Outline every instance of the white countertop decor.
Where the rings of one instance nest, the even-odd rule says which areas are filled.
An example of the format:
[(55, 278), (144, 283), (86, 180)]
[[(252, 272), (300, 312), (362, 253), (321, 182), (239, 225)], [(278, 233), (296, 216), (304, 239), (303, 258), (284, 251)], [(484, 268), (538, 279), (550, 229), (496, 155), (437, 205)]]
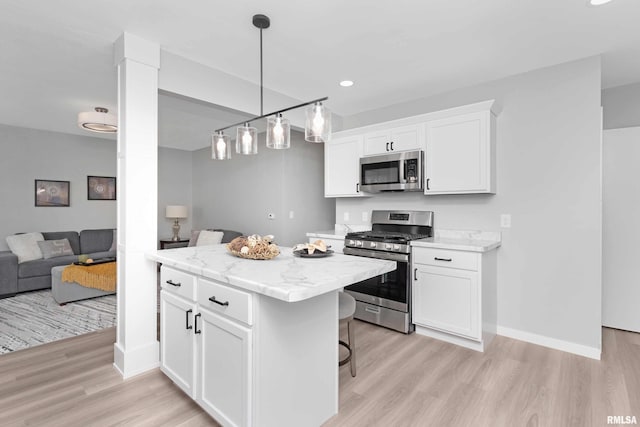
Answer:
[(256, 260), (237, 258), (228, 252), (225, 244), (169, 249), (146, 253), (147, 258), (154, 261), (247, 290), (288, 302), (305, 300), (384, 273), (392, 271), (396, 268), (396, 262), (377, 259), (350, 256), (337, 253), (321, 258), (300, 258), (293, 255), (290, 247), (280, 247), (281, 254), (272, 260)]
[(433, 237), (411, 241), (411, 246), (422, 247), (426, 247), (477, 252), (486, 252), (498, 248), (501, 244), (501, 232), (490, 232), (467, 230), (435, 230)]

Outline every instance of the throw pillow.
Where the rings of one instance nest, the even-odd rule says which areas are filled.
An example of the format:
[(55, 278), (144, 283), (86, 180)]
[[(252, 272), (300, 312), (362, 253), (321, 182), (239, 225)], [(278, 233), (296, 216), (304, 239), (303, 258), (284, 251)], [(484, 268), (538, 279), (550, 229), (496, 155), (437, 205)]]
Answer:
[(113, 233), (112, 244), (109, 250), (110, 251), (116, 251), (117, 249), (117, 233), (115, 228), (113, 231)]
[(69, 255), (74, 255), (73, 251), (67, 238), (66, 239), (38, 241), (37, 243), (42, 253), (44, 259), (59, 257)]
[(188, 245), (189, 247), (196, 246), (200, 232), (200, 230), (193, 230), (191, 233), (190, 239)]
[(205, 230), (201, 230), (198, 237), (197, 241), (196, 246), (213, 245), (220, 244), (223, 236), (223, 232), (217, 232)]
[(8, 236), (6, 239), (7, 244), (12, 253), (14, 253), (18, 258), (18, 263), (40, 259), (42, 258), (42, 253), (38, 245), (37, 241), (44, 241), (43, 234), (35, 232), (37, 233), (27, 233)]

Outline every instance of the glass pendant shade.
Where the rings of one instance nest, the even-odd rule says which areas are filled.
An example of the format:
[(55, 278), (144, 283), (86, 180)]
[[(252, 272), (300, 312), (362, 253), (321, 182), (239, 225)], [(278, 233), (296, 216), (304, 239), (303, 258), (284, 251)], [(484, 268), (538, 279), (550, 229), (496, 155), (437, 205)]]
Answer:
[(305, 136), (306, 141), (317, 143), (323, 143), (329, 141), (331, 133), (331, 115), (329, 109), (324, 106), (321, 102), (317, 102), (308, 106), (306, 109)]
[(245, 123), (243, 127), (237, 128), (236, 147), (236, 153), (246, 155), (252, 155), (257, 154), (258, 150), (257, 143), (257, 129), (253, 127), (250, 127), (248, 123)]
[(283, 118), (281, 114), (279, 114), (273, 117), (268, 118), (267, 125), (267, 132), (266, 147), (274, 149), (286, 149), (290, 148), (290, 123), (288, 119)]
[(216, 134), (212, 136), (212, 159), (220, 160), (231, 159), (231, 147), (230, 138), (221, 131)]

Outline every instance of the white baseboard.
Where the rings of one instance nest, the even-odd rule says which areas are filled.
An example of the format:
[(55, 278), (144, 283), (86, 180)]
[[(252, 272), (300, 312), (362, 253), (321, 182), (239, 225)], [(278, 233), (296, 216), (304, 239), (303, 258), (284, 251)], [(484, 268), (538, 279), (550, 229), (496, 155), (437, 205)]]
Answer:
[(155, 341), (144, 346), (139, 347), (132, 350), (126, 351), (117, 343), (114, 344), (114, 366), (122, 376), (124, 380), (143, 373), (155, 368), (159, 367), (159, 342)]
[(498, 325), (497, 328), (497, 334), (503, 336), (526, 342), (558, 350), (575, 354), (597, 360), (601, 360), (601, 349), (582, 345), (532, 333), (505, 327)]

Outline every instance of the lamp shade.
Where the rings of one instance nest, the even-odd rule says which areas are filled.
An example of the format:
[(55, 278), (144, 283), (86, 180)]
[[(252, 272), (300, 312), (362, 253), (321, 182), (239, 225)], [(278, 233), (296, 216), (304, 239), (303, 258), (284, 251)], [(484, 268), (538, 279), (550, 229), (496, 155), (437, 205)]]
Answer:
[(187, 218), (187, 215), (188, 211), (186, 206), (174, 205), (167, 205), (166, 208), (165, 216), (168, 218)]
[(329, 142), (331, 134), (331, 115), (329, 109), (324, 106), (320, 101), (306, 107), (305, 139), (308, 142), (320, 143)]
[(83, 129), (94, 132), (103, 133), (113, 133), (117, 132), (117, 120), (115, 116), (111, 114), (108, 114), (108, 109), (100, 107), (96, 107), (94, 112), (82, 112), (78, 114), (78, 126)]
[(274, 117), (267, 118), (267, 130), (266, 147), (273, 149), (286, 149), (290, 148), (290, 123), (288, 119), (283, 118), (281, 114), (278, 114)]
[(246, 155), (250, 155), (257, 154), (257, 129), (254, 127), (250, 127), (248, 123), (245, 123), (243, 127), (237, 128), (236, 147), (236, 153)]
[(212, 136), (212, 159), (221, 160), (231, 159), (231, 153), (230, 136), (226, 135), (221, 131), (216, 134)]

